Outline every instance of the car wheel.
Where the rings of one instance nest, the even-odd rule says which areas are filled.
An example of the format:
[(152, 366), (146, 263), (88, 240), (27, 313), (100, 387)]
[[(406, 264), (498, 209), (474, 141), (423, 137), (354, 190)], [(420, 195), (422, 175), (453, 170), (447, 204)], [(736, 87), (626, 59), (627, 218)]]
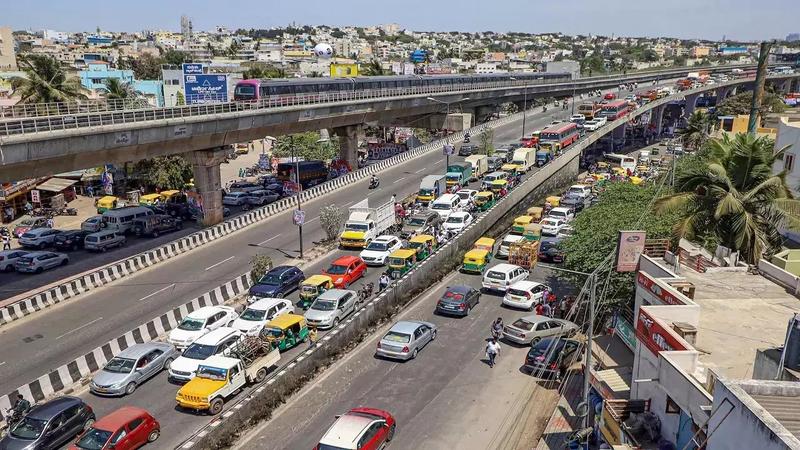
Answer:
[(392, 424), (388, 433), (387, 432), (387, 436), (386, 440), (388, 441), (390, 441), (392, 440), (395, 433), (396, 425), (397, 424)]
[(412, 353), (411, 355), (411, 359), (416, 359), (416, 358), (418, 354), (418, 350), (419, 349), (415, 348)]
[(95, 422), (95, 420), (94, 418), (90, 418), (86, 420), (83, 425), (83, 430), (85, 431), (91, 428)]
[(62, 266), (66, 266), (68, 263), (68, 259), (64, 259), (60, 264)]
[(125, 393), (126, 395), (130, 395), (134, 393), (137, 387), (136, 383), (134, 382), (132, 382), (128, 384), (125, 389)]
[(431, 337), (431, 341), (435, 340), (437, 336), (437, 332), (435, 329), (432, 333)]
[(39, 250), (45, 250), (46, 248), (46, 244), (44, 243), (42, 243), (38, 246)]
[(10, 264), (6, 266), (5, 265), (4, 271), (7, 272), (12, 272), (14, 270), (14, 266)]
[(208, 410), (210, 414), (215, 415), (216, 415), (222, 412), (224, 404), (224, 401), (220, 398), (216, 398), (210, 403), (209, 408)]
[(256, 373), (255, 380), (256, 383), (259, 383), (266, 379), (267, 375), (267, 370), (265, 367), (261, 367)]
[(153, 237), (155, 238), (159, 237), (160, 233), (157, 231), (153, 231)]
[(35, 271), (35, 273), (40, 274), (44, 271), (43, 267), (38, 267)]
[(334, 319), (333, 324), (333, 328), (335, 328), (339, 325), (340, 321), (340, 320), (338, 317)]
[(164, 363), (162, 367), (162, 370), (167, 370), (171, 364), (174, 360), (173, 358), (167, 358)]
[(534, 337), (531, 341), (531, 345), (532, 347), (539, 343), (539, 341), (542, 339), (539, 337)]
[(154, 429), (156, 430), (151, 431), (147, 439), (149, 443), (155, 442), (160, 436), (160, 430), (158, 429)]
[(471, 312), (472, 308), (473, 307), (468, 305), (466, 311), (466, 316), (468, 316)]

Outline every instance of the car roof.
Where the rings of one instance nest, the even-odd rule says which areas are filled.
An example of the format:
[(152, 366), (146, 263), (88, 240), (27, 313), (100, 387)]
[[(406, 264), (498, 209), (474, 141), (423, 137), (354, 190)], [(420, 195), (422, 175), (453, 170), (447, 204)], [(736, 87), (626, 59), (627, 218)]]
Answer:
[(207, 333), (196, 340), (195, 343), (203, 345), (215, 345), (230, 335), (240, 334), (239, 330), (229, 327), (221, 327)]
[(352, 263), (360, 260), (360, 258), (356, 256), (350, 255), (345, 255), (334, 260), (332, 264), (344, 265), (348, 265)]
[(247, 309), (260, 310), (266, 310), (270, 308), (275, 305), (284, 301), (284, 299), (278, 298), (262, 298), (247, 306)]
[(68, 396), (60, 396), (42, 404), (34, 406), (26, 416), (36, 419), (43, 420), (50, 420), (55, 415), (67, 409), (76, 405), (83, 404), (82, 400), (76, 397)]
[(26, 234), (40, 234), (45, 232), (56, 231), (58, 231), (50, 228), (34, 228), (36, 229), (32, 229), (26, 232)]
[(570, 212), (570, 208), (562, 207), (556, 207), (551, 209), (551, 212), (557, 211), (566, 213)]
[(469, 215), (469, 213), (465, 211), (458, 211), (451, 214), (450, 217), (454, 217), (465, 216)]
[(363, 434), (364, 430), (372, 424), (376, 420), (356, 414), (352, 414), (348, 413), (339, 417), (331, 427), (325, 434), (319, 442), (323, 444), (343, 448), (355, 448), (356, 440)]
[(419, 321), (403, 320), (397, 322), (391, 327), (389, 331), (393, 331), (402, 333), (411, 334), (421, 325), (425, 324)]
[(508, 233), (505, 237), (504, 235), (503, 241), (516, 242), (514, 241), (522, 240), (523, 236), (521, 235)]
[(381, 235), (383, 236), (379, 236), (372, 240), (372, 242), (389, 242), (389, 241), (394, 239), (398, 239), (398, 238), (392, 235)]
[(45, 251), (32, 251), (34, 252), (29, 252), (24, 256), (27, 257), (31, 257), (33, 258), (45, 255), (54, 253), (55, 252)]
[(448, 203), (452, 201), (454, 197), (460, 199), (456, 194), (443, 194), (433, 202), (436, 203), (443, 203), (447, 202)]
[(447, 287), (446, 292), (449, 292), (465, 294), (469, 292), (472, 288), (471, 286), (465, 285), (453, 285), (455, 286), (451, 286)]
[(506, 263), (502, 263), (497, 265), (490, 268), (489, 270), (497, 271), (502, 272), (508, 272), (515, 269), (520, 268), (519, 266), (511, 264)]
[(319, 299), (336, 300), (341, 298), (348, 293), (355, 293), (354, 291), (342, 289), (330, 289), (320, 294), (317, 298)]
[(218, 306), (204, 306), (190, 313), (187, 317), (196, 318), (200, 318), (204, 319), (209, 317), (223, 310)]
[(131, 406), (124, 406), (97, 420), (94, 424), (93, 427), (97, 429), (114, 432), (134, 419), (144, 416), (148, 416), (150, 415), (146, 410)]
[(547, 316), (533, 314), (535, 315), (529, 315), (521, 317), (519, 320), (523, 320), (527, 322), (534, 323), (538, 323), (546, 321), (555, 320)]
[(145, 355), (153, 350), (159, 349), (163, 349), (167, 346), (169, 346), (169, 344), (158, 342), (146, 342), (148, 343), (135, 344), (132, 346), (127, 348), (118, 354), (117, 357), (135, 359)]
[(278, 266), (268, 271), (267, 274), (281, 274), (287, 271), (288, 270), (296, 268), (293, 266), (285, 265), (281, 265), (283, 266)]
[(538, 286), (542, 284), (537, 282), (526, 280), (521, 280), (514, 283), (510, 286), (512, 288), (531, 289)]

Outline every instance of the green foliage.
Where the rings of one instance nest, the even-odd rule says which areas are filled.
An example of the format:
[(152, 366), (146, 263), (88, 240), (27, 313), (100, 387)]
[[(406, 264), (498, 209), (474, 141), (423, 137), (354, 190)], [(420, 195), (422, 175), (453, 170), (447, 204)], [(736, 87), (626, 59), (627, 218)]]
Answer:
[(479, 141), (479, 150), (480, 154), (488, 155), (492, 155), (494, 152), (494, 147), (493, 143), (494, 135), (494, 129), (487, 127), (478, 135)]
[(182, 156), (176, 155), (158, 157), (150, 159), (142, 160), (136, 163), (134, 170), (143, 182), (156, 190), (181, 189), (186, 183), (190, 181), (193, 175), (191, 166)]
[(359, 75), (366, 76), (380, 76), (385, 74), (381, 62), (377, 59), (372, 59), (370, 62), (364, 65), (360, 66), (359, 71)]
[(243, 79), (279, 78), (286, 78), (286, 73), (284, 69), (264, 64), (256, 64), (251, 66), (243, 72)]
[(296, 157), (301, 157), (307, 160), (319, 160), (326, 161), (338, 158), (339, 152), (339, 143), (338, 138), (332, 137), (328, 142), (316, 142), (320, 139), (320, 135), (316, 132), (305, 132), (292, 135), (278, 137), (273, 150), (273, 154), (278, 157), (290, 157), (293, 144)]
[(423, 143), (428, 143), (432, 141), (432, 136), (429, 130), (424, 128), (412, 128), (412, 134)]
[[(727, 98), (718, 103), (716, 110), (716, 116), (741, 115), (749, 115), (753, 96), (753, 91), (746, 91)], [(759, 115), (763, 117), (770, 112), (782, 112), (787, 108), (785, 104), (779, 96), (771, 92), (765, 92), (763, 97), (762, 104), (759, 110)]]
[(176, 106), (182, 106), (186, 104), (185, 96), (183, 92), (178, 90), (176, 98)]
[(138, 97), (138, 93), (132, 87), (130, 83), (126, 83), (116, 78), (109, 78), (106, 82), (106, 92), (105, 97), (108, 99), (118, 100), (131, 99)]
[(334, 204), (321, 207), (320, 214), (320, 223), (326, 235), (328, 241), (332, 241), (336, 240), (345, 222), (345, 211)]
[(87, 97), (86, 96), (78, 78), (69, 78), (56, 59), (50, 56), (35, 54), (29, 54), (19, 56), (18, 62), (21, 69), (25, 74), (25, 78), (16, 77), (11, 80), (14, 93), (20, 96), (20, 103), (41, 103), (64, 102)]
[(261, 280), (261, 279), (267, 272), (273, 268), (273, 263), (271, 257), (266, 255), (258, 254), (253, 256), (250, 262), (251, 266), (250, 276), (251, 276), (252, 283), (255, 283)]
[(160, 58), (157, 58), (148, 53), (142, 55), (135, 59), (131, 60), (130, 64), (136, 79), (141, 80), (154, 80), (161, 79), (161, 65), (164, 61)]
[(182, 64), (186, 62), (191, 62), (190, 58), (188, 54), (184, 52), (171, 49), (163, 53), (162, 53), (161, 57), (165, 64), (180, 66)]
[(585, 58), (580, 61), (580, 67), (581, 73), (587, 73), (591, 75), (598, 75), (602, 74), (606, 71), (604, 61), (602, 57), (599, 53), (596, 52), (591, 55)]
[(712, 119), (710, 115), (699, 110), (697, 110), (688, 118), (686, 128), (681, 130), (680, 134), (683, 140), (683, 144), (689, 149), (700, 149), (708, 139), (708, 133)]

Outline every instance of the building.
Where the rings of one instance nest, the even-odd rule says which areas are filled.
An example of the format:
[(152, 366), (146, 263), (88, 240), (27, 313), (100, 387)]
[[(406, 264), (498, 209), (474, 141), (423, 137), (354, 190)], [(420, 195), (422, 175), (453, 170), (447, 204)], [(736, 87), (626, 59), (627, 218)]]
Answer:
[(545, 63), (545, 72), (552, 73), (567, 73), (571, 74), (572, 78), (575, 79), (580, 78), (580, 63), (577, 61), (563, 60), (565, 61), (553, 61)]
[(161, 67), (163, 86), (163, 93), (164, 101), (166, 106), (174, 106), (178, 104), (179, 94), (183, 92), (183, 72), (181, 68), (177, 66), (163, 65)]
[(111, 36), (97, 35), (90, 35), (86, 37), (86, 41), (88, 45), (97, 45), (101, 46), (110, 45), (114, 42)]
[(81, 84), (85, 88), (91, 90), (105, 90), (108, 79), (119, 79), (121, 82), (133, 85), (134, 79), (134, 75), (133, 70), (122, 70), (109, 68), (109, 63), (102, 61), (95, 61), (87, 64), (87, 69), (78, 72)]
[(0, 70), (16, 70), (17, 68), (15, 51), (14, 46), (14, 40), (11, 28), (9, 27), (0, 27)]
[(188, 42), (192, 40), (193, 36), (193, 28), (191, 19), (187, 15), (182, 15), (180, 20), (181, 28), (181, 32), (182, 38), (184, 42)]
[(480, 62), (475, 65), (475, 73), (480, 74), (502, 73), (507, 72), (499, 68), (499, 64), (495, 62)]
[(786, 36), (786, 41), (789, 42), (793, 42), (800, 41), (800, 33), (791, 33)]
[(696, 58), (700, 58), (707, 57), (709, 56), (711, 51), (711, 47), (705, 46), (696, 46), (691, 49), (690, 53), (691, 57)]
[(786, 117), (781, 117), (777, 126), (777, 136), (775, 139), (775, 149), (781, 149), (788, 146), (789, 147), (784, 154), (783, 158), (775, 161), (773, 168), (773, 173), (779, 173), (786, 170), (786, 183), (795, 196), (800, 195), (800, 120), (793, 121)]

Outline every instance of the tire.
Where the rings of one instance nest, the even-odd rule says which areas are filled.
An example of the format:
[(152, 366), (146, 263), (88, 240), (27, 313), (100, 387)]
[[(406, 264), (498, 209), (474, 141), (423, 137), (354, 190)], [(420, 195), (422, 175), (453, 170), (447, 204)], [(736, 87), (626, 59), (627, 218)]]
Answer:
[(431, 341), (434, 341), (436, 339), (437, 335), (437, 331), (435, 329), (432, 333), (431, 337)]
[(125, 389), (125, 395), (130, 395), (134, 393), (136, 391), (137, 387), (136, 383), (134, 382), (132, 382), (128, 384)]
[(255, 383), (261, 383), (267, 376), (267, 369), (263, 367), (256, 372), (255, 381)]
[(539, 337), (534, 337), (531, 341), (531, 347), (533, 347), (541, 341), (541, 338)]
[(38, 247), (40, 251), (42, 251), (46, 249), (46, 245), (45, 243), (41, 243)]
[(210, 403), (208, 411), (210, 415), (217, 415), (222, 412), (224, 405), (224, 401), (220, 398), (216, 398)]
[(42, 273), (44, 269), (42, 267), (38, 267), (35, 271), (36, 274), (40, 274)]
[(92, 427), (92, 426), (95, 422), (95, 420), (94, 418), (90, 418), (86, 420), (83, 425), (83, 429), (84, 431), (87, 430)]
[(412, 353), (410, 359), (416, 359), (416, 358), (418, 355), (418, 350), (419, 349), (415, 348)]
[(162, 370), (166, 370), (168, 369), (170, 365), (174, 360), (173, 358), (167, 358), (164, 363), (162, 367)]
[(466, 312), (465, 316), (469, 316), (470, 313), (472, 309), (472, 306), (468, 306)]
[(68, 260), (67, 259), (63, 260), (60, 264), (62, 266), (66, 266), (68, 264)]
[(397, 424), (392, 424), (388, 433), (387, 434), (387, 439), (386, 437), (387, 442), (392, 440), (395, 433), (396, 425)]
[(334, 319), (333, 326), (332, 328), (336, 328), (339, 325), (340, 321), (338, 317)]
[(160, 234), (158, 231), (153, 231), (153, 236), (154, 238), (158, 238)]
[(158, 429), (154, 429), (156, 430), (151, 431), (147, 439), (148, 443), (151, 443), (156, 441), (160, 436), (160, 430)]

